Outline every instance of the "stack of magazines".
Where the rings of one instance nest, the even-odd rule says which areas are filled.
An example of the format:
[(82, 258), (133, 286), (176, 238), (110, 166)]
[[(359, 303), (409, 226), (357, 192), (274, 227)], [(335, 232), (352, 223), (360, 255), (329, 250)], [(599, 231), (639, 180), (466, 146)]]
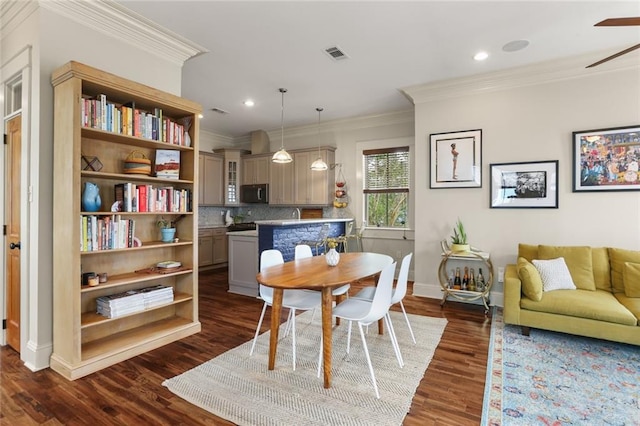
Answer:
[(170, 303), (174, 301), (173, 287), (169, 286), (158, 285), (136, 290), (131, 290), (124, 292), (96, 298), (97, 306), (97, 313), (109, 318), (115, 318), (145, 310), (153, 307)]

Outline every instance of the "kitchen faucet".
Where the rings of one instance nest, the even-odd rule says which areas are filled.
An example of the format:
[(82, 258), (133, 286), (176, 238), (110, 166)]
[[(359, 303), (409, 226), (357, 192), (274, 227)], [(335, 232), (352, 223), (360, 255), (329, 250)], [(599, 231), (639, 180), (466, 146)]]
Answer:
[(295, 213), (297, 217), (298, 220), (302, 219), (301, 218), (301, 213), (300, 209), (296, 207), (295, 209)]

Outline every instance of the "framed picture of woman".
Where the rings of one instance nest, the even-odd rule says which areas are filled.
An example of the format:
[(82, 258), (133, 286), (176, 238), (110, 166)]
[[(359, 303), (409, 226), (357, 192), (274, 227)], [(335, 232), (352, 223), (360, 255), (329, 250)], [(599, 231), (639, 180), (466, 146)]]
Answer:
[(430, 188), (465, 188), (482, 186), (482, 166), (481, 162), (482, 144), (482, 129), (464, 131), (430, 134)]

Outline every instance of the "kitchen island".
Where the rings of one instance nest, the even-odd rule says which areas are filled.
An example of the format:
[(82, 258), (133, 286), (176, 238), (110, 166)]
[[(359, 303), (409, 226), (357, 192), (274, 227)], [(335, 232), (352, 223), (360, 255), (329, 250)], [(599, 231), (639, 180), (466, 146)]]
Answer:
[(330, 227), (329, 237), (336, 237), (345, 234), (346, 224), (354, 220), (351, 218), (316, 218), (314, 219), (261, 220), (256, 221), (257, 230), (233, 232), (228, 232), (229, 264), (229, 292), (256, 297), (259, 296), (259, 287), (256, 276), (259, 271), (259, 258), (262, 251), (269, 249), (277, 249), (281, 251), (285, 262), (294, 259), (295, 246), (304, 241), (314, 241), (318, 239), (323, 224), (328, 223)]
[[(300, 243), (306, 241), (316, 241), (320, 240), (320, 233), (324, 223), (329, 225), (328, 237), (337, 237), (345, 234), (346, 223), (353, 222), (354, 218), (316, 218), (312, 219), (265, 220), (256, 221), (258, 229), (258, 243), (259, 253), (268, 249), (278, 249), (282, 254), (285, 261), (294, 260), (295, 246)], [(321, 247), (321, 253), (325, 250)]]

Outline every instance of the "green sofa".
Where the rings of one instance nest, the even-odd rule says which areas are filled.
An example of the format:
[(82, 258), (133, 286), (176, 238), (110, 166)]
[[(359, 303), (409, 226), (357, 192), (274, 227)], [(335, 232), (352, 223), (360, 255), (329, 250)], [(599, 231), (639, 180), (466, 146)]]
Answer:
[[(585, 246), (554, 246), (518, 244), (518, 264), (506, 265), (504, 282), (504, 323), (522, 326), (522, 333), (528, 336), (530, 327), (585, 336), (636, 345), (640, 345), (640, 252), (615, 248), (593, 248)], [(535, 259), (556, 259), (560, 257), (564, 259), (576, 289), (544, 291), (537, 269), (531, 262)]]

